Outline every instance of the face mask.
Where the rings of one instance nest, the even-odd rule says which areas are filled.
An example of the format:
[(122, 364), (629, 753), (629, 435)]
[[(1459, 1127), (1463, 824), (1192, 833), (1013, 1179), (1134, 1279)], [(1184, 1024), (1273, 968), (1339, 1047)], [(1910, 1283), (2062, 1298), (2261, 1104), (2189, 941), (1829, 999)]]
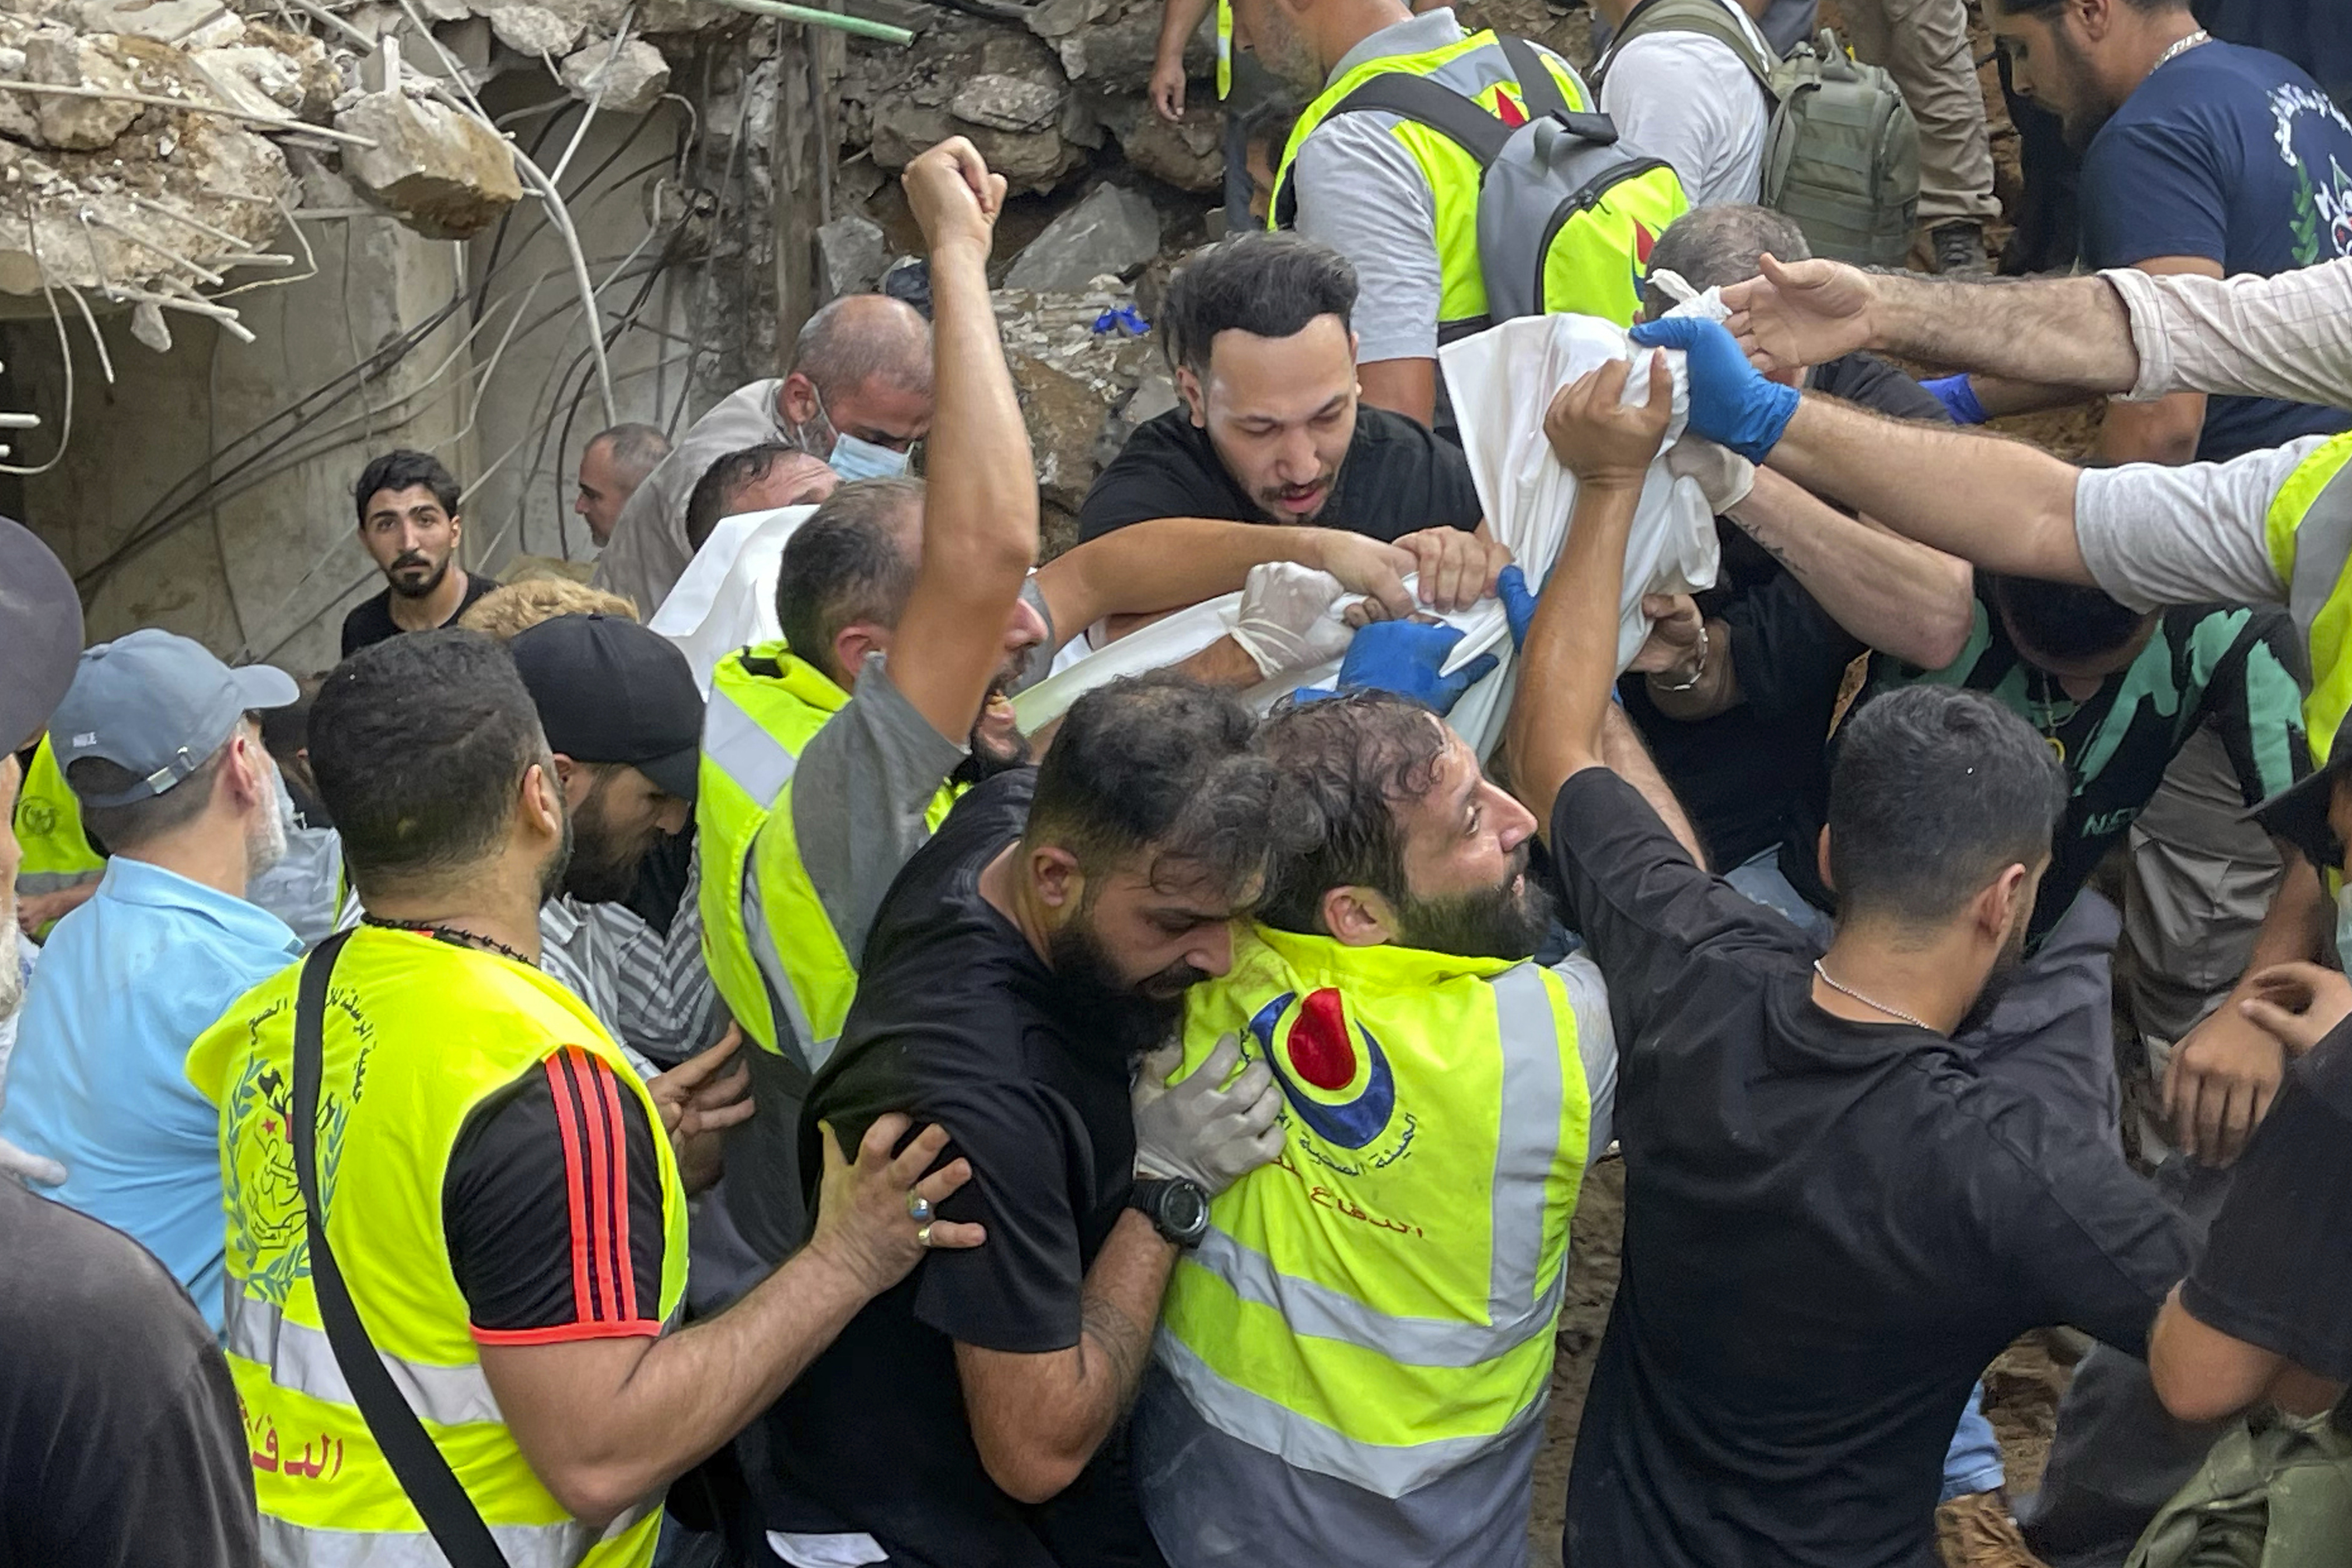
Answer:
[(910, 455), (845, 434), (838, 434), (827, 462), (845, 483), (860, 479), (899, 477), (907, 473)]
[(2340, 960), (2348, 971), (2352, 971), (2352, 882), (2348, 882), (2337, 895), (2338, 911), (2336, 926), (2336, 945)]
[(819, 414), (827, 428), (834, 432), (834, 443), (824, 459), (845, 483), (861, 479), (900, 477), (908, 471), (910, 455), (837, 430), (823, 403), (821, 394), (814, 394)]

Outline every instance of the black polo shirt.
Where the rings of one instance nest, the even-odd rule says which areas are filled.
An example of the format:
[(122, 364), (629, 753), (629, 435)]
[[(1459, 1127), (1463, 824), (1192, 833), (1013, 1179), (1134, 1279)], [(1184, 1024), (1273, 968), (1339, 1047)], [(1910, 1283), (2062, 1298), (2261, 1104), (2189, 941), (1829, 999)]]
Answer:
[[(1360, 404), (1350, 446), (1317, 525), (1340, 529), (1386, 542), (1433, 527), (1475, 530), (1485, 515), (1462, 450), (1406, 416)], [(1269, 521), (1219, 458), (1206, 431), (1193, 425), (1187, 408), (1181, 405), (1139, 425), (1115, 460), (1099, 474), (1079, 510), (1079, 536), (1082, 543), (1142, 520), (1185, 516), (1256, 522)]]
[(800, 1137), (811, 1212), (816, 1211), (823, 1120), (851, 1152), (876, 1117), (898, 1110), (953, 1134), (943, 1159), (969, 1158), (974, 1179), (940, 1207), (942, 1217), (986, 1225), (982, 1247), (932, 1254), (904, 1281), (869, 1304), (784, 1394), (749, 1451), (772, 1528), (796, 1532), (866, 1531), (899, 1564), (958, 1568), (1019, 1568), (1151, 1561), (1116, 1437), (1071, 1489), (1040, 1507), (1018, 1503), (990, 1480), (971, 1434), (954, 1356), (957, 1342), (1013, 1353), (1049, 1353), (1078, 1343), (1083, 1279), (1126, 1206), (1135, 1154), (1127, 1054), (1118, 1019), (1076, 998), (978, 887), (980, 873), (1024, 828), (1035, 773), (1024, 768), (970, 791), (907, 865), (879, 908), (840, 1044), (810, 1092)]
[(1578, 1568), (1936, 1568), (1933, 1519), (1946, 1450), (1967, 1395), (1988, 1363), (2028, 1327), (2070, 1322), (2135, 1355), (2189, 1257), (2178, 1220), (2149, 1186), (2089, 1133), (2074, 1131), (2019, 1089), (1979, 1076), (1943, 1037), (1907, 1025), (1850, 1023), (1811, 1001), (1811, 945), (1788, 922), (1697, 868), (1631, 785), (1597, 767), (1568, 780), (1552, 812), (1552, 854), (1566, 890), (1566, 914), (1605, 974), (1622, 1057), (1614, 1111), (1629, 1176), (1622, 1279), (1584, 1410), (1568, 1495), (1565, 1558)]

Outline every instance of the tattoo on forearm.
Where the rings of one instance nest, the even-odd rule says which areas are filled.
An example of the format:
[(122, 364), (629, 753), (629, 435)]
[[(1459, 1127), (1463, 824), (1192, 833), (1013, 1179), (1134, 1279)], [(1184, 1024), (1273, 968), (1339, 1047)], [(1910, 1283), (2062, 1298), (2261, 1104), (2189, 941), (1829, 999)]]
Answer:
[(1138, 1325), (1110, 1301), (1090, 1295), (1083, 1299), (1081, 1313), (1082, 1343), (1091, 1344), (1103, 1361), (1122, 1407), (1136, 1391), (1149, 1352), (1151, 1325)]

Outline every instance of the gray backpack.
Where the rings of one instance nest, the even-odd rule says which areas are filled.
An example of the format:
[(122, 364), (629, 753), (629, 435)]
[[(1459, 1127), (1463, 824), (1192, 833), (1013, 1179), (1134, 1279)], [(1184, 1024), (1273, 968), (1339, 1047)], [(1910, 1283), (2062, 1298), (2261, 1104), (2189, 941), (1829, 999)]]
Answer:
[(1853, 61), (1828, 28), (1782, 59), (1758, 47), (1719, 0), (1647, 0), (1634, 9), (1592, 71), (1597, 83), (1628, 40), (1661, 31), (1694, 31), (1731, 47), (1765, 93), (1771, 108), (1759, 200), (1797, 222), (1816, 255), (1865, 266), (1902, 267), (1908, 258), (1918, 196), (1918, 132), (1913, 117), (1888, 72)]

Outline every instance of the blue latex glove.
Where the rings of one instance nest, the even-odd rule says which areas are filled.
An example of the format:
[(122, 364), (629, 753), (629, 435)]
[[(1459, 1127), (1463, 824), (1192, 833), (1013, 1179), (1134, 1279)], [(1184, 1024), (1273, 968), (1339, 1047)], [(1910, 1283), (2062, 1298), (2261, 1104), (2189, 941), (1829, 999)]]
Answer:
[(1921, 386), (1943, 403), (1955, 423), (1965, 426), (1976, 426), (1985, 424), (1990, 416), (1974, 393), (1970, 377), (1966, 374), (1921, 382)]
[(1754, 369), (1736, 341), (1720, 323), (1697, 318), (1668, 318), (1634, 326), (1629, 336), (1643, 346), (1678, 349), (1686, 352), (1689, 389), (1689, 428), (1759, 464), (1780, 439), (1801, 400), (1797, 390), (1769, 380)]
[[(1441, 715), (1447, 714), (1472, 685), (1494, 670), (1499, 662), (1495, 654), (1481, 655), (1450, 675), (1440, 674), (1445, 662), (1465, 634), (1449, 625), (1401, 620), (1374, 623), (1358, 630), (1339, 671), (1338, 683), (1341, 689), (1370, 688), (1384, 690), (1420, 702)], [(1328, 693), (1304, 688), (1296, 695), (1302, 702)]]
[(1515, 649), (1523, 650), (1526, 637), (1537, 608), (1538, 597), (1528, 587), (1523, 572), (1517, 564), (1505, 567), (1496, 579), (1496, 593), (1503, 606)]

